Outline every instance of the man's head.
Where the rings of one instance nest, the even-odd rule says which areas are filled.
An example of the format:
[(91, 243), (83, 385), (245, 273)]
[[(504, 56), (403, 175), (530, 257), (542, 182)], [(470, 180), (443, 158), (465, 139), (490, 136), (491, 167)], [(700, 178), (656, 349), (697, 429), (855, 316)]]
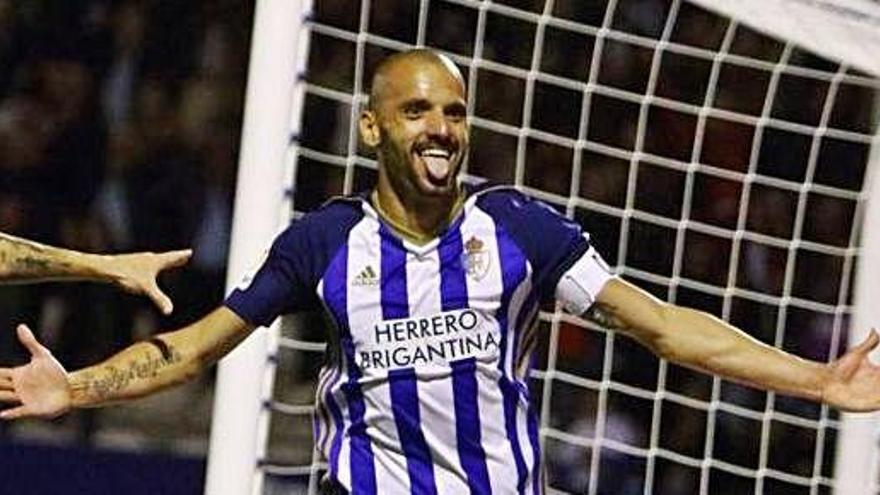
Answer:
[(380, 179), (383, 173), (397, 194), (409, 197), (446, 196), (456, 192), (456, 178), (468, 147), (468, 129), (464, 80), (456, 66), (446, 57), (428, 50), (420, 49), (400, 53), (390, 56), (381, 63), (373, 77), (369, 106), (360, 116), (360, 129), (362, 138), (367, 145), (376, 149), (379, 159)]

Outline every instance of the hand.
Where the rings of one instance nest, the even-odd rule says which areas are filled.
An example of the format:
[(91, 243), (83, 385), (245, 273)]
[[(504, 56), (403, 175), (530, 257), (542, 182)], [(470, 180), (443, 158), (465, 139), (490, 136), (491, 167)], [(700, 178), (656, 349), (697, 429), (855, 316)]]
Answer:
[(72, 391), (67, 379), (67, 372), (48, 350), (38, 342), (29, 328), (20, 324), (17, 329), (18, 338), (31, 354), (31, 359), (28, 364), (14, 368), (0, 368), (0, 402), (18, 405), (0, 412), (0, 419), (9, 420), (30, 417), (52, 418), (67, 412), (71, 407)]
[(108, 257), (110, 275), (118, 285), (128, 292), (145, 295), (151, 299), (159, 308), (163, 314), (170, 314), (173, 309), (173, 304), (169, 297), (159, 288), (156, 280), (159, 273), (167, 269), (184, 265), (191, 258), (192, 250), (188, 249), (161, 253), (139, 253), (115, 255)]
[(830, 365), (830, 376), (823, 389), (822, 400), (826, 403), (842, 410), (854, 412), (865, 412), (880, 409), (880, 367), (870, 362), (868, 356), (877, 346), (880, 340), (876, 330), (873, 328), (866, 339)]

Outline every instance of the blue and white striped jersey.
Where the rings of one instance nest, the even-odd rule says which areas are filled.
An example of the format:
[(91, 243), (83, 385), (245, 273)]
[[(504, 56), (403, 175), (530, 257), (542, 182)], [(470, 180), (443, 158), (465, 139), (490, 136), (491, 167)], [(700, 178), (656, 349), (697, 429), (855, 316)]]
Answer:
[(471, 193), (458, 217), (441, 236), (424, 245), (414, 244), (393, 233), (364, 197), (335, 199), (292, 225), (277, 238), (265, 262), (256, 274), (226, 300), (227, 306), (252, 324), (265, 325), (281, 314), (322, 304), (336, 325), (330, 357), (320, 374), (317, 391), (316, 444), (329, 464), (329, 476), (354, 494), (483, 494), (542, 493), (537, 417), (530, 405), (526, 382), (539, 303), (557, 298), (577, 313), (586, 309), (611, 275), (578, 226), (545, 205), (509, 188), (493, 188)]

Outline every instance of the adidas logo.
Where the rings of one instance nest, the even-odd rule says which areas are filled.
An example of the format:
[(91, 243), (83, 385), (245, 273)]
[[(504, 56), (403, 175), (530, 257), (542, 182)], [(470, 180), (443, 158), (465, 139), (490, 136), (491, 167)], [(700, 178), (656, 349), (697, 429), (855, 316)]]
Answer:
[(379, 278), (374, 270), (371, 265), (367, 265), (361, 272), (357, 274), (353, 280), (352, 284), (355, 286), (375, 286), (379, 284)]

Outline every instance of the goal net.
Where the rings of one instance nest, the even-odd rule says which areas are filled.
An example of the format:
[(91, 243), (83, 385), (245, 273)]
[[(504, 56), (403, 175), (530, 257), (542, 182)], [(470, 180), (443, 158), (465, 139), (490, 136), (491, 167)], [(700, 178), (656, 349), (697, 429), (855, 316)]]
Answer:
[[(869, 327), (865, 314), (878, 315), (857, 285), (855, 271), (876, 273), (880, 248), (867, 249), (869, 221), (876, 223), (880, 207), (867, 208), (877, 169), (880, 5), (868, 0), (753, 0), (734, 2), (699, 0), (317, 0), (291, 3), (294, 11), (267, 21), (290, 31), (291, 19), (303, 20), (297, 35), (274, 41), (287, 63), (288, 97), (262, 91), (267, 106), (285, 106), (275, 148), (286, 167), (272, 169), (280, 218), (270, 222), (269, 232), (333, 196), (369, 189), (377, 177), (374, 157), (358, 143), (357, 116), (365, 103), (371, 72), (386, 55), (416, 46), (428, 46), (451, 56), (467, 78), (472, 141), (465, 180), (510, 183), (579, 222), (618, 273), (666, 301), (702, 309), (733, 323), (761, 341), (814, 360), (832, 361)], [(546, 484), (550, 493), (625, 494), (788, 494), (877, 493), (876, 462), (872, 421), (854, 436), (839, 412), (814, 403), (762, 392), (688, 370), (658, 359), (626, 337), (550, 308), (540, 313), (530, 387), (538, 413)], [(296, 315), (257, 336), (257, 342), (221, 367), (208, 478), (208, 493), (313, 493), (326, 466), (313, 449), (312, 406), (324, 349), (325, 324), (319, 314)], [(236, 222), (248, 225), (261, 214), (239, 193)], [(251, 74), (253, 87), (261, 33), (257, 18)], [(271, 18), (269, 1), (259, 4), (257, 15)], [(253, 436), (234, 437), (235, 429), (253, 430)], [(846, 475), (843, 462), (857, 470)], [(233, 264), (231, 281), (241, 273)]]

